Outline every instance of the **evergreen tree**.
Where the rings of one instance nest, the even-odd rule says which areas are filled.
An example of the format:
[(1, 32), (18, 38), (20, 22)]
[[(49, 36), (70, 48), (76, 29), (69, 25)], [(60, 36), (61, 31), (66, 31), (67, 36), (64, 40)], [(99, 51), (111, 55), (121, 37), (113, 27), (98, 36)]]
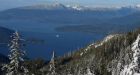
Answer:
[(25, 55), (25, 51), (21, 50), (22, 44), (20, 43), (24, 40), (22, 39), (21, 39), (18, 32), (16, 31), (17, 32), (13, 33), (11, 43), (9, 46), (10, 46), (10, 54), (8, 55), (10, 60), (10, 63), (8, 64), (3, 65), (2, 69), (6, 71), (6, 75), (28, 75), (28, 69), (23, 66), (22, 65), (23, 60), (24, 62), (23, 56)]
[(55, 64), (55, 52), (53, 51), (52, 57), (50, 63), (50, 74), (52, 75), (56, 75), (56, 71)]

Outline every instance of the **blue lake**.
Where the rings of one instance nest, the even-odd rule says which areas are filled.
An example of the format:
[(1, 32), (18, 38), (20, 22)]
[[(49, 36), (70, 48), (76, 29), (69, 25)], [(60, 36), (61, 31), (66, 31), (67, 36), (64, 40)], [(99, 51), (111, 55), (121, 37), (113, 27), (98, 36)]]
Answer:
[[(51, 56), (51, 54), (53, 50), (55, 51), (57, 56), (63, 56), (64, 54), (69, 52), (72, 51), (78, 50), (79, 48), (83, 48), (90, 44), (90, 43), (94, 43), (93, 42), (101, 39), (106, 35), (98, 34), (92, 34), (82, 33), (66, 32), (50, 33), (44, 33), (28, 32), (21, 32), (21, 36), (22, 35), (24, 39), (34, 38), (37, 39), (45, 41), (42, 43), (29, 43), (31, 42), (27, 43), (25, 41), (26, 45), (24, 48), (25, 49), (27, 53), (27, 57), (34, 59), (34, 58), (38, 58), (49, 59)], [(1, 51), (0, 51), (2, 54), (6, 54), (6, 56), (9, 52), (7, 45), (1, 45), (0, 47)]]
[[(62, 56), (67, 53), (71, 51), (74, 51), (80, 49), (78, 48), (83, 48), (90, 44), (91, 43), (98, 40), (103, 39), (101, 38), (105, 37), (105, 34), (99, 34), (93, 33), (87, 34), (89, 33), (72, 32), (58, 32), (53, 29), (58, 26), (62, 26), (63, 25), (53, 24), (39, 23), (34, 21), (32, 22), (33, 21), (19, 20), (11, 20), (9, 21), (0, 21), (1, 25), (2, 26), (12, 29), (18, 30), (25, 40), (26, 39), (33, 38), (43, 40), (46, 42), (42, 43), (26, 43), (25, 49), (27, 53), (27, 57), (34, 59), (34, 58), (38, 58), (49, 59), (53, 50), (55, 51), (57, 56)], [(7, 55), (9, 52), (7, 45), (1, 45), (0, 48), (0, 53), (5, 54)]]
[[(66, 33), (61, 33), (57, 32), (59, 33), (23, 33), (25, 39), (28, 38), (35, 37), (33, 38), (41, 39), (45, 41), (45, 43), (39, 44), (30, 44), (30, 43), (26, 45), (27, 53), (30, 58), (42, 58), (47, 59), (45, 58), (50, 58), (51, 54), (53, 50), (56, 52), (56, 55), (61, 56), (71, 51), (78, 50), (79, 48), (83, 48), (90, 44), (91, 43), (100, 39), (104, 37), (104, 35), (97, 34), (93, 34), (79, 33), (71, 33), (73, 32), (69, 33), (68, 32)], [(57, 36), (58, 34), (59, 36), (59, 37)]]

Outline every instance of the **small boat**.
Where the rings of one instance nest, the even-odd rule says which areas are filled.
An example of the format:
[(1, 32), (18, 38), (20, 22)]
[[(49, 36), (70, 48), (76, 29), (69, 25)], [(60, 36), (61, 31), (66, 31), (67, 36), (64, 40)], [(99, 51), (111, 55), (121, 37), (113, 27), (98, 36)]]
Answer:
[(56, 37), (59, 38), (59, 35), (57, 33)]

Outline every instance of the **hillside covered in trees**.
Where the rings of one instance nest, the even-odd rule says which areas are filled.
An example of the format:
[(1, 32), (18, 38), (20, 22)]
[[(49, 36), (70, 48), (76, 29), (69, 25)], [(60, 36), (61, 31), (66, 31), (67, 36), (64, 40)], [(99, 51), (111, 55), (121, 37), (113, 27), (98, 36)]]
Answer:
[[(59, 57), (55, 56), (55, 52), (53, 52), (52, 57), (53, 58), (49, 61), (45, 61), (41, 59), (32, 60), (24, 58), (24, 54), (26, 52), (22, 53), (22, 50), (20, 39), (18, 32), (16, 32), (12, 35), (14, 35), (13, 41), (12, 39), (11, 44), (10, 50), (11, 48), (11, 54), (9, 58), (10, 60), (9, 66), (2, 66), (8, 68), (5, 70), (3, 70), (3, 74), (9, 74), (13, 75), (18, 73), (20, 75), (139, 75), (140, 73), (140, 67), (139, 69), (140, 63), (140, 38), (140, 29), (136, 29), (138, 30), (134, 30), (127, 33), (117, 34), (111, 34), (105, 38), (101, 41), (96, 42), (91, 44), (86, 47), (81, 49), (74, 52), (70, 52), (62, 57)], [(21, 59), (22, 57), (22, 61)]]

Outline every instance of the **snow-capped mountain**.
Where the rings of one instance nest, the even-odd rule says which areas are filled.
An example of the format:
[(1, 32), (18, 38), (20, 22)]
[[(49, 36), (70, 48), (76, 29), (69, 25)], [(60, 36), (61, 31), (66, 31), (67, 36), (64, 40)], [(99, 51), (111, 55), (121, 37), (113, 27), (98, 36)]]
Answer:
[(59, 3), (54, 3), (52, 4), (41, 4), (29, 6), (22, 7), (19, 9), (35, 9), (50, 10), (74, 10), (81, 11), (85, 10), (96, 11), (110, 11), (115, 10), (113, 11), (120, 10), (125, 10), (123, 9), (128, 10), (130, 10), (128, 11), (133, 10), (140, 10), (140, 5), (131, 6), (127, 6), (113, 7), (96, 7), (88, 6), (74, 5), (66, 5)]
[(22, 7), (20, 8), (25, 9), (40, 9), (53, 10), (60, 9), (63, 10), (61, 9), (65, 10), (63, 9), (70, 10), (81, 10), (85, 9), (85, 7), (77, 5), (64, 5), (60, 3), (56, 3), (52, 4), (42, 4), (30, 6)]
[(65, 9), (67, 7), (65, 5), (58, 3), (54, 3), (56, 4), (42, 4), (30, 6), (20, 7), (23, 9), (45, 9), (52, 10), (61, 9)]
[(78, 10), (81, 11), (79, 10), (83, 10), (87, 9), (87, 7), (76, 5), (66, 5), (66, 7), (70, 9)]
[(140, 8), (140, 4), (137, 4), (136, 7), (139, 8)]

